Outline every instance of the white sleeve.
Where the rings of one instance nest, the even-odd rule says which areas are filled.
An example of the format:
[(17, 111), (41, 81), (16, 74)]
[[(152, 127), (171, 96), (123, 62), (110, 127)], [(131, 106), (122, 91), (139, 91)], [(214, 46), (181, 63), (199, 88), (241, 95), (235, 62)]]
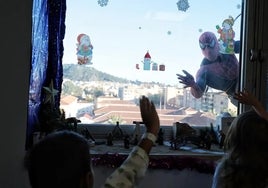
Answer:
[(137, 146), (135, 146), (129, 155), (127, 159), (123, 162), (123, 164), (114, 171), (106, 180), (104, 185), (102, 186), (105, 188), (132, 188), (136, 185), (138, 184), (139, 180), (143, 178), (148, 167), (149, 162), (149, 158), (146, 152), (141, 148)]

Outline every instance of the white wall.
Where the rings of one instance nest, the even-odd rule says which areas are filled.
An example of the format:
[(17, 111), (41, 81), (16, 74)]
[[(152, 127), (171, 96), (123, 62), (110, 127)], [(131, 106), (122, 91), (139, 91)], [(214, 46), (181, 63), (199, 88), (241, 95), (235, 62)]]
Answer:
[(0, 1), (0, 23), (1, 27), (0, 34), (1, 41), (0, 50), (1, 57), (0, 68), (1, 105), (0, 140), (0, 188), (25, 188), (27, 183), (26, 175), (27, 175), (23, 169), (22, 162), (24, 154), (24, 150), (27, 118), (27, 111), (28, 83), (30, 63), (30, 55), (31, 19), (31, 0), (11, 0), (7, 1)]

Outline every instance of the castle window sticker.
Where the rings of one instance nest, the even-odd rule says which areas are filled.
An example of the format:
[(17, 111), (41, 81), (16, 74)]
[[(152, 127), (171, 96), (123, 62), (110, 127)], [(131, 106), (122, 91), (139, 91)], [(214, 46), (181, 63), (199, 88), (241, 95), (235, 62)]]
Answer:
[[(146, 71), (165, 71), (165, 66), (164, 64), (160, 64), (158, 67), (158, 63), (155, 62), (151, 60), (151, 56), (148, 50), (144, 56), (144, 60), (140, 62), (144, 63), (143, 64), (143, 70)], [(136, 69), (139, 70), (140, 68), (139, 64), (136, 64)]]

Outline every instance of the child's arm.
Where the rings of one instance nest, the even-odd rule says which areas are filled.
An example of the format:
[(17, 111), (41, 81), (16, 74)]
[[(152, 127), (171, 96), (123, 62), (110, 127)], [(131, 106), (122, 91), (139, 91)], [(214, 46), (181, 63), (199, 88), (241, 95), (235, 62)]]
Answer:
[(239, 92), (235, 94), (234, 98), (238, 100), (240, 102), (244, 104), (251, 105), (253, 108), (260, 116), (268, 121), (268, 111), (267, 113), (264, 107), (260, 102), (253, 94), (249, 92), (245, 89), (244, 90)]

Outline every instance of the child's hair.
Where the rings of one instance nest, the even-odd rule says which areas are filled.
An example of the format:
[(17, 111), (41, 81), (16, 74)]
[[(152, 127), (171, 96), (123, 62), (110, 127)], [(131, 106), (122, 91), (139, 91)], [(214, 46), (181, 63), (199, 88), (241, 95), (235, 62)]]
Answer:
[(251, 153), (251, 151), (262, 152), (268, 152), (268, 148), (262, 147), (267, 144), (268, 144), (268, 122), (264, 119), (259, 116), (256, 112), (252, 110), (253, 111), (248, 111), (237, 116), (232, 123), (227, 133), (225, 141), (225, 149), (232, 153), (234, 153), (233, 155), (243, 156), (245, 154)]
[(89, 145), (86, 139), (81, 135), (77, 133), (70, 131), (59, 131), (48, 135), (42, 140), (35, 145), (28, 151), (25, 157), (25, 166), (28, 171), (30, 181), (32, 188), (51, 187), (65, 187), (63, 188), (79, 187), (81, 177), (91, 170), (91, 166), (89, 149), (90, 149)]
[(237, 116), (232, 123), (227, 133), (225, 141), (225, 151), (227, 151), (227, 154), (225, 158), (223, 158), (223, 166), (219, 181), (223, 181), (226, 187), (241, 187), (245, 188), (252, 187), (264, 187), (267, 185), (268, 171), (268, 122), (264, 119), (259, 116), (255, 111), (248, 111)]

